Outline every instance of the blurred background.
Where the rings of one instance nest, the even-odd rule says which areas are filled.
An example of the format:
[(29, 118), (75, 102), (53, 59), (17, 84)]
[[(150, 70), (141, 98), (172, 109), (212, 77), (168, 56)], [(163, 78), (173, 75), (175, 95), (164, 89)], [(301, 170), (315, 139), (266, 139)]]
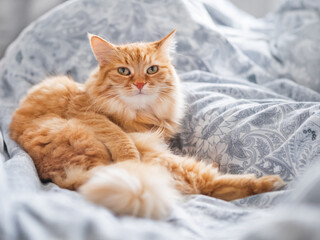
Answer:
[[(67, 0), (0, 0), (0, 58), (2, 58), (8, 45), (11, 43), (28, 24), (55, 6), (60, 4)], [(247, 12), (258, 18), (264, 17), (267, 13), (275, 9), (278, 4), (281, 0), (229, 0), (237, 6)], [(214, 1), (220, 1), (218, 0), (211, 0)]]

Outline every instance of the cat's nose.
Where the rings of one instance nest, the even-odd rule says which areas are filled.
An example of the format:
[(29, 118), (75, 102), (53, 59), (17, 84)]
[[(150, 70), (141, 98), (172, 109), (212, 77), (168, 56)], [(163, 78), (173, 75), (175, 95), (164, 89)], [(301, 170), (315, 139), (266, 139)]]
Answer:
[(140, 90), (144, 87), (145, 83), (143, 82), (139, 82), (135, 83), (132, 83)]

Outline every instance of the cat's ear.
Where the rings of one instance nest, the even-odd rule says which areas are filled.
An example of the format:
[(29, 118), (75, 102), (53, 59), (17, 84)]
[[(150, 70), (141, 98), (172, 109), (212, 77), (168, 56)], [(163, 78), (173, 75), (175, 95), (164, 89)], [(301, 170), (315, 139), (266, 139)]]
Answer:
[(114, 45), (113, 45), (102, 38), (96, 35), (95, 35), (88, 33), (88, 36), (92, 50), (100, 66), (105, 65), (109, 62), (114, 54)]
[(172, 32), (171, 32), (166, 36), (160, 40), (155, 42), (154, 45), (155, 43), (156, 48), (168, 54), (175, 51), (175, 48), (176, 42), (174, 38), (174, 37), (176, 30), (175, 28)]

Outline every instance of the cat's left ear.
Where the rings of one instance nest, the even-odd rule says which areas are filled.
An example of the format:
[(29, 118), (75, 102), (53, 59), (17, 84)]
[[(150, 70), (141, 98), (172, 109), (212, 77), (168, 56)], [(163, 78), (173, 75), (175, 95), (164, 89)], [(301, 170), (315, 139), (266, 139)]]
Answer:
[(115, 54), (114, 53), (114, 47), (113, 45), (102, 38), (96, 35), (95, 35), (88, 33), (88, 36), (92, 50), (100, 66), (106, 65), (107, 63), (111, 61)]
[(175, 51), (175, 48), (176, 42), (174, 38), (174, 37), (176, 30), (175, 28), (172, 32), (171, 32), (166, 36), (160, 40), (155, 42), (154, 45), (155, 43), (156, 48), (165, 53), (170, 54), (170, 53)]

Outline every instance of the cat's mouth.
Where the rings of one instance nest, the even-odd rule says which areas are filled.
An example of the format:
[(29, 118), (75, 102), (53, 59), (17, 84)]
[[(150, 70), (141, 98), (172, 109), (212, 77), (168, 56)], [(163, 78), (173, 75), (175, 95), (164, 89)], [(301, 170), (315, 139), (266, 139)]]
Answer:
[(140, 90), (138, 92), (133, 95), (136, 96), (147, 95), (144, 91)]

